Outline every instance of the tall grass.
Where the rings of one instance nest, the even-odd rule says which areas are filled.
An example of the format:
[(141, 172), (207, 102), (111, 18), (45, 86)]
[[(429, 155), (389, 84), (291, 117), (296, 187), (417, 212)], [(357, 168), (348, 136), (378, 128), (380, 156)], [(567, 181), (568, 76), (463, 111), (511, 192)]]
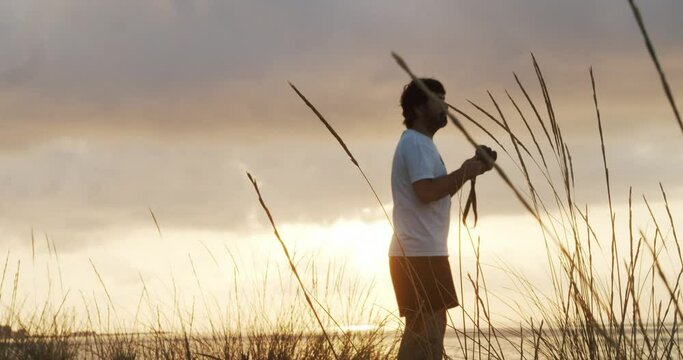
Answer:
[[(489, 92), (490, 106), (469, 102), (477, 116), (450, 104), (449, 118), (474, 147), (477, 135), (495, 142), (512, 166), (495, 165), (496, 172), (538, 225), (540, 243), (544, 246), (552, 291), (543, 291), (526, 276), (502, 263), (511, 285), (523, 294), (524, 304), (516, 303), (489, 289), (481, 255), (481, 239), (464, 226), (459, 229), (458, 250), (469, 243), (475, 259), (473, 268), (464, 269), (460, 260), (458, 276), (462, 306), (448, 314), (461, 314), (461, 324), (449, 316), (448, 335), (456, 338), (458, 349), (446, 355), (469, 359), (649, 359), (682, 358), (679, 323), (683, 317), (680, 283), (683, 272), (683, 256), (671, 207), (663, 184), (659, 184), (666, 220), (662, 222), (646, 197), (642, 197), (652, 228), (633, 222), (633, 193), (628, 194), (628, 227), (617, 229), (615, 199), (627, 197), (612, 192), (596, 78), (591, 68), (588, 73), (596, 116), (596, 148), (600, 148), (610, 228), (602, 232), (590, 206), (578, 202), (571, 147), (563, 137), (563, 127), (554, 110), (548, 86), (537, 59), (531, 55), (542, 106), (516, 74), (517, 93), (506, 91), (504, 98), (515, 111), (505, 112), (503, 102)], [(234, 289), (229, 305), (236, 315), (223, 311), (217, 300), (206, 296), (192, 258), (188, 258), (200, 292), (200, 310), (194, 302), (187, 307), (180, 304), (175, 283), (172, 305), (166, 308), (151, 298), (144, 281), (132, 325), (140, 332), (131, 332), (119, 315), (102, 273), (91, 260), (92, 270), (107, 297), (103, 304), (81, 293), (83, 309), (65, 308), (68, 290), (55, 305), (46, 302), (42, 308), (27, 312), (18, 293), (21, 270), (19, 259), (13, 274), (10, 253), (6, 255), (0, 280), (0, 319), (12, 329), (0, 328), (0, 359), (308, 359), (390, 359), (395, 357), (398, 336), (388, 324), (395, 321), (395, 312), (379, 313), (367, 304), (374, 288), (352, 280), (350, 287), (341, 287), (346, 269), (328, 267), (327, 274), (317, 274), (312, 259), (308, 264), (295, 258), (280, 235), (254, 177), (248, 176), (281, 246), (294, 281), (280, 284), (293, 290), (293, 298), (283, 301), (275, 323), (258, 316), (269, 309), (253, 306), (251, 323), (240, 317), (246, 305), (236, 284), (243, 273), (235, 264)], [(382, 204), (374, 187), (340, 135), (307, 98), (291, 84), (297, 94), (332, 133), (372, 191), (376, 200)], [(369, 331), (350, 331), (341, 326), (340, 314), (332, 309), (330, 299), (337, 301), (344, 296), (348, 318), (378, 325)], [(514, 327), (500, 325), (498, 317), (501, 312), (515, 313), (522, 321)], [(197, 316), (202, 309), (209, 319), (208, 328), (197, 327)], [(509, 304), (507, 309), (492, 308), (492, 299)], [(394, 57), (412, 78), (416, 78), (404, 60)], [(31, 257), (35, 264), (36, 242), (31, 232)], [(47, 247), (58, 263), (55, 245), (46, 239)], [(154, 213), (149, 209), (159, 235), (163, 234)], [(261, 297), (282, 296), (268, 292), (264, 284)], [(80, 322), (76, 313), (85, 314), (86, 321)], [(618, 251), (627, 244), (628, 254)], [(215, 263), (216, 256), (205, 246)], [(608, 231), (608, 239), (598, 235)], [(234, 264), (234, 254), (226, 249)], [(471, 299), (464, 298), (466, 288)], [(5, 283), (12, 284), (5, 293)]]
[(664, 92), (671, 107), (680, 129), (683, 133), (683, 121), (680, 114), (664, 71), (656, 54), (656, 52), (646, 28), (640, 11), (634, 0), (627, 0), (630, 6), (645, 42), (646, 48), (654, 64), (660, 79)]
[[(0, 328), (0, 359), (117, 359), (316, 359), (327, 358), (350, 359), (389, 359), (393, 357), (396, 341), (394, 332), (386, 330), (385, 325), (390, 319), (369, 307), (372, 287), (361, 283), (356, 277), (345, 272), (345, 264), (329, 264), (327, 273), (319, 274), (311, 270), (318, 266), (312, 258), (294, 260), (308, 276), (302, 279), (302, 288), (289, 292), (292, 298), (282, 299), (275, 322), (268, 315), (273, 310), (255, 302), (238, 304), (229, 300), (224, 307), (217, 302), (212, 305), (210, 297), (204, 294), (199, 283), (203, 309), (193, 303), (189, 308), (182, 305), (180, 299), (173, 295), (171, 309), (151, 297), (143, 280), (143, 289), (134, 319), (118, 316), (110, 323), (110, 313), (114, 314), (114, 300), (110, 297), (105, 274), (91, 262), (93, 271), (106, 295), (103, 303), (82, 293), (83, 306), (79, 308), (64, 306), (69, 293), (55, 306), (46, 302), (42, 309), (34, 312), (19, 305), (10, 314), (10, 308), (2, 307), (3, 323), (10, 325), (12, 329)], [(312, 322), (307, 308), (298, 306), (307, 296), (316, 297), (315, 306), (327, 315), (321, 321), (325, 336), (316, 322)], [(376, 327), (363, 331), (341, 329), (331, 321), (333, 311), (335, 316), (346, 320), (343, 324), (356, 324), (362, 321), (373, 323)], [(241, 306), (247, 308), (246, 312), (252, 315), (249, 319), (231, 319), (234, 308)], [(206, 311), (209, 321), (203, 325), (196, 324), (201, 310)], [(280, 278), (280, 288), (290, 288), (293, 284), (286, 275)], [(339, 302), (340, 298), (347, 304), (347, 309), (331, 308), (330, 304)], [(9, 289), (10, 298), (20, 297), (16, 281), (14, 287)], [(270, 298), (283, 295), (265, 291), (262, 296)], [(265, 290), (267, 279), (262, 279)], [(4, 264), (9, 264), (9, 256)]]
[[(546, 82), (536, 59), (531, 55), (547, 112), (547, 120), (543, 119), (528, 92), (515, 74), (515, 79), (539, 122), (555, 159), (555, 172), (548, 167), (543, 148), (514, 98), (506, 90), (506, 95), (517, 111), (540, 157), (540, 161), (528, 149), (512, 129), (498, 103), (490, 92), (489, 96), (497, 112), (500, 120), (475, 103), (470, 103), (507, 134), (514, 148), (516, 157), (512, 157), (510, 153), (490, 130), (457, 108), (449, 106), (474, 124), (501, 147), (518, 170), (529, 191), (524, 195), (506, 172), (496, 163), (495, 169), (527, 211), (536, 219), (545, 240), (554, 292), (551, 296), (541, 294), (521, 275), (512, 279), (529, 295), (533, 306), (544, 316), (537, 328), (532, 320), (525, 325), (532, 336), (531, 343), (527, 345), (536, 358), (540, 355), (550, 358), (639, 358), (662, 354), (668, 357), (681, 354), (677, 342), (680, 311), (678, 283), (683, 272), (683, 259), (679, 267), (674, 265), (676, 280), (673, 285), (667, 278), (660, 262), (661, 249), (657, 250), (657, 240), (664, 241), (664, 231), (655, 220), (656, 231), (652, 240), (643, 232), (637, 241), (635, 255), (622, 259), (619, 254), (609, 170), (607, 162), (602, 124), (593, 70), (589, 72), (596, 116), (609, 211), (611, 236), (609, 240), (609, 278), (605, 279), (595, 275), (598, 268), (594, 262), (594, 244), (602, 247), (589, 218), (588, 205), (582, 212), (582, 206), (576, 202), (574, 167), (569, 145), (564, 140), (561, 127), (556, 117)], [(511, 341), (493, 326), (488, 305), (488, 295), (481, 269), (477, 240), (475, 279), (468, 275), (468, 280), (475, 292), (474, 314), (469, 313), (463, 308), (463, 318), (469, 318), (475, 335), (471, 337), (455, 327), (451, 320), (450, 328), (458, 335), (462, 335), (463, 357), (468, 357), (467, 345), (468, 340), (475, 345), (471, 356), (486, 354), (487, 358), (504, 358), (501, 341)], [(418, 79), (399, 56), (394, 54), (396, 61), (433, 99), (440, 101)], [(457, 117), (449, 112), (448, 116), (474, 148), (478, 145)], [(662, 187), (663, 200), (670, 220), (671, 233), (675, 234), (673, 219), (665, 192)], [(349, 154), (348, 148), (327, 120), (322, 121)], [(535, 164), (544, 181), (533, 178), (526, 163)], [(667, 290), (670, 297), (658, 298), (654, 289), (663, 285)], [(295, 88), (299, 95), (321, 120), (323, 115)], [(650, 257), (646, 258), (639, 253), (644, 244), (650, 251)], [(641, 278), (635, 269), (644, 267), (651, 270)], [(633, 229), (630, 223), (629, 234), (630, 249), (634, 247)], [(551, 192), (550, 200), (556, 206), (553, 211), (543, 195)], [(521, 357), (525, 356), (524, 339), (518, 347)], [(649, 296), (644, 299), (642, 289), (650, 288)], [(643, 308), (649, 309), (644, 321), (641, 312)], [(622, 285), (622, 276), (628, 279), (626, 285)], [(674, 236), (675, 245), (679, 249), (678, 238)], [(554, 173), (560, 173), (560, 179), (553, 178)], [(667, 305), (662, 313), (661, 304)], [(547, 129), (552, 129), (552, 139)], [(626, 337), (627, 328), (632, 333)], [(522, 325), (520, 334), (526, 330)], [(353, 165), (360, 168), (356, 160)]]
[[(656, 228), (651, 241), (642, 230), (636, 246), (636, 254), (621, 260), (618, 249), (609, 173), (605, 151), (602, 123), (599, 110), (594, 75), (591, 68), (590, 74), (604, 169), (611, 228), (609, 281), (604, 285), (594, 274), (596, 270), (592, 243), (601, 244), (589, 222), (588, 207), (583, 213), (576, 199), (572, 159), (569, 146), (563, 139), (561, 127), (555, 116), (546, 83), (535, 58), (532, 57), (547, 110), (547, 120), (554, 135), (552, 140), (548, 137), (561, 179), (548, 182), (557, 210), (550, 213), (541, 194), (541, 184), (531, 177), (524, 160), (525, 156), (537, 165), (529, 151), (522, 152), (518, 143), (519, 136), (515, 136), (497, 102), (489, 92), (490, 98), (500, 117), (496, 119), (480, 106), (471, 103), (508, 134), (518, 156), (509, 158), (521, 172), (520, 176), (530, 191), (523, 197), (504, 170), (497, 168), (498, 173), (528, 211), (538, 222), (542, 232), (551, 239), (559, 257), (560, 273), (550, 266), (555, 295), (553, 302), (541, 301), (544, 297), (521, 277), (516, 278), (517, 282), (525, 285), (526, 293), (537, 300), (534, 305), (543, 313), (543, 324), (552, 329), (554, 335), (542, 337), (532, 345), (535, 354), (540, 353), (549, 358), (627, 358), (656, 357), (662, 353), (666, 358), (682, 355), (678, 346), (678, 322), (680, 318), (679, 280), (683, 274), (683, 260), (672, 266), (676, 281), (671, 282), (666, 276), (671, 270), (664, 271), (661, 259), (662, 251), (668, 251), (666, 247), (657, 249), (657, 241), (666, 242), (665, 232), (652, 216)], [(486, 310), (486, 304), (481, 299), (477, 282), (469, 278), (476, 295), (474, 327), (483, 335), (479, 320), (480, 308)], [(498, 337), (483, 336), (487, 347), (478, 346), (494, 358), (498, 355), (490, 346), (499, 342)], [(473, 146), (477, 144), (455, 116), (449, 113), (450, 118)], [(662, 188), (662, 196), (669, 217), (671, 233), (676, 233), (666, 194)], [(523, 122), (540, 154), (544, 153), (528, 123)], [(398, 63), (412, 78), (416, 79), (403, 60), (394, 55)], [(553, 179), (547, 166), (538, 167), (545, 179)], [(664, 286), (669, 296), (657, 297), (655, 288)], [(647, 261), (639, 252), (643, 244), (651, 251)], [(554, 182), (564, 184), (564, 201), (559, 195)], [(649, 275), (639, 278), (634, 271), (645, 266)], [(645, 299), (635, 289), (649, 287), (649, 296)], [(517, 77), (517, 80), (532, 108), (536, 108)], [(622, 286), (622, 274), (628, 278), (626, 286)], [(625, 328), (631, 329), (631, 337), (625, 337)], [(508, 92), (509, 99), (519, 112), (519, 108)], [(534, 324), (529, 322), (530, 330), (535, 333)], [(641, 309), (648, 309), (644, 320)], [(675, 235), (673, 240), (678, 250), (678, 240)], [(491, 320), (484, 312), (486, 321)]]

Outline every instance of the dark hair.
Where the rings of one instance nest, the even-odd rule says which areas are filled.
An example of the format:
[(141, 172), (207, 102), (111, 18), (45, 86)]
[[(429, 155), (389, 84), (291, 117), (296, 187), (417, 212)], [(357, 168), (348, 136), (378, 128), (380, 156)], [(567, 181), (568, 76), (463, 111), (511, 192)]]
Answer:
[[(412, 128), (415, 118), (415, 107), (425, 104), (428, 100), (427, 94), (422, 91), (414, 79), (409, 84), (404, 87), (400, 100), (400, 102), (404, 119), (404, 123), (407, 128)], [(422, 78), (421, 80), (430, 91), (439, 94), (445, 94), (445, 90), (442, 84), (437, 80), (430, 78)]]

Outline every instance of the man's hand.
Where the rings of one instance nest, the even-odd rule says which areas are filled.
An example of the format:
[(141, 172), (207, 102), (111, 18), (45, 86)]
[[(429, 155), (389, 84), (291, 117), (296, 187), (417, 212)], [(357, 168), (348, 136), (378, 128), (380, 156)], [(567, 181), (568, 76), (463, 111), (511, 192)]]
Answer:
[(477, 176), (489, 171), (492, 167), (488, 166), (485, 162), (480, 160), (475, 156), (464, 161), (460, 169), (462, 171), (465, 181), (470, 180)]
[(497, 158), (497, 152), (487, 146), (483, 145), (479, 145), (476, 149), (475, 154), (475, 158), (476, 158), (487, 164), (487, 171), (493, 168), (493, 164)]
[(483, 173), (492, 169), (497, 158), (497, 153), (489, 147), (484, 145), (479, 145), (476, 149), (474, 157), (465, 161), (460, 169), (465, 169), (465, 173), (471, 182), (470, 193), (463, 212), (463, 224), (466, 224), (466, 219), (470, 209), (473, 209), (474, 215), (474, 225), (476, 226), (478, 216), (477, 215), (477, 203), (475, 190), (476, 176), (483, 174)]

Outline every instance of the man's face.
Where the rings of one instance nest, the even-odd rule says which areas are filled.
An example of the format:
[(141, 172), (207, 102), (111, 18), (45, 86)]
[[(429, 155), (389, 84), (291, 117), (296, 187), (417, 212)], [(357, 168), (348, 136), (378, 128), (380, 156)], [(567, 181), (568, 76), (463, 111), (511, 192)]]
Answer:
[(430, 98), (428, 100), (425, 104), (420, 106), (418, 109), (419, 114), (424, 120), (431, 130), (435, 131), (446, 126), (447, 124), (447, 108), (445, 104), (445, 94), (441, 93), (434, 94), (443, 101), (437, 101)]

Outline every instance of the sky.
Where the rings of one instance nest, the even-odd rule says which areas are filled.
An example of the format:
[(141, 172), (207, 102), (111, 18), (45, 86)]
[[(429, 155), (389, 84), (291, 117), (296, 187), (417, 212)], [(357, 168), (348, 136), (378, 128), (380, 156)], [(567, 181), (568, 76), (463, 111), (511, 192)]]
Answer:
[[(51, 1), (1, 0), (0, 9), (0, 249), (14, 269), (20, 260), (25, 294), (35, 301), (58, 294), (50, 290), (57, 272), (62, 274), (61, 292), (99, 293), (102, 289), (91, 264), (95, 264), (122, 309), (136, 303), (142, 278), (168, 288), (172, 278), (185, 286), (188, 300), (198, 291), (189, 259), (196, 257), (203, 285), (219, 294), (231, 283), (233, 263), (241, 262), (255, 273), (267, 273), (266, 262), (286, 270), (284, 259), (245, 173), (253, 173), (284, 235), (302, 258), (320, 256), (331, 261), (347, 261), (358, 277), (378, 284), (372, 295), (383, 308), (394, 306), (385, 260), (391, 229), (363, 179), (328, 132), (288, 87), (291, 81), (317, 106), (344, 139), (374, 185), (383, 204), (391, 209), (390, 160), (403, 127), (398, 101), (402, 87), (410, 80), (389, 55), (396, 50), (420, 76), (433, 76), (445, 83), (447, 100), (493, 130), (496, 126), (469, 104), (470, 100), (494, 112), (487, 90), (500, 102), (514, 129), (525, 130), (504, 92), (508, 91), (532, 115), (512, 75), (516, 73), (539, 105), (543, 103), (531, 60), (532, 51), (543, 70), (558, 120), (574, 160), (577, 202), (606, 211), (606, 197), (599, 139), (588, 70), (594, 69), (614, 201), (623, 221), (630, 186), (641, 206), (642, 195), (661, 206), (659, 182), (663, 183), (677, 219), (683, 209), (683, 141), (627, 1), (421, 1), (176, 1)], [(529, 249), (539, 247), (541, 236), (532, 224), (510, 236), (510, 226), (524, 218), (525, 211), (495, 174), (478, 181), (482, 237), (492, 269), (506, 263), (534, 277), (545, 268), (528, 264)], [(683, 104), (683, 3), (675, 0), (654, 0), (638, 4), (677, 102)], [(435, 140), (450, 171), (473, 152), (454, 126), (438, 132)], [(490, 139), (465, 122), (479, 142), (490, 143)], [(516, 175), (513, 163), (504, 157), (500, 166)], [(505, 288), (505, 276), (493, 274), (494, 282)], [(451, 256), (458, 256), (456, 244), (451, 240)], [(510, 246), (507, 237), (517, 239), (519, 246)]]

